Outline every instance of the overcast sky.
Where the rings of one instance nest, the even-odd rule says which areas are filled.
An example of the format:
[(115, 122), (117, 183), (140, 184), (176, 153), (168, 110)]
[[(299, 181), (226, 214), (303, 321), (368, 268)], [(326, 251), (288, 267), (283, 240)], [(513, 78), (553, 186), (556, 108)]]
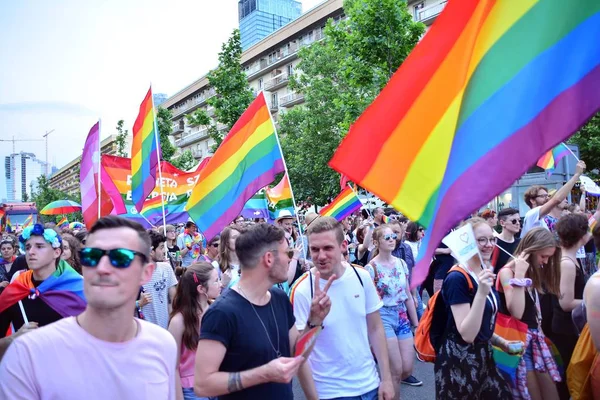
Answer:
[[(59, 168), (80, 155), (88, 131), (98, 118), (102, 118), (102, 139), (114, 133), (117, 120), (124, 119), (130, 131), (141, 102), (151, 81), (154, 93), (174, 94), (216, 66), (219, 48), (237, 26), (237, 0), (90, 0), (63, 0), (57, 1), (26, 0), (22, 1), (1, 1), (0, 9), (0, 139), (41, 139), (45, 131), (56, 129), (49, 137), (49, 161)], [(4, 157), (12, 152), (12, 142), (0, 142), (0, 199), (6, 196)], [(45, 142), (16, 142), (16, 151), (28, 151), (45, 161)], [(304, 12), (324, 0), (302, 0)]]

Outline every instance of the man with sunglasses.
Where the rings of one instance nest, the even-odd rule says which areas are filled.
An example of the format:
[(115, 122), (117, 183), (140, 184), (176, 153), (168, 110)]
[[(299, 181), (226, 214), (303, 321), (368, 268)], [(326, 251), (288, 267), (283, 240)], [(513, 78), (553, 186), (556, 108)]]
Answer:
[(524, 201), (531, 209), (525, 214), (521, 234), (523, 238), (528, 231), (536, 227), (543, 227), (549, 229), (544, 221), (544, 217), (549, 214), (551, 210), (561, 203), (566, 198), (585, 170), (586, 166), (585, 162), (580, 160), (577, 164), (575, 172), (569, 181), (563, 185), (550, 199), (547, 188), (537, 185), (531, 187), (524, 193)]
[(177, 358), (177, 348), (174, 338), (165, 330), (151, 323), (133, 318), (135, 300), (140, 286), (149, 280), (154, 269), (149, 257), (151, 244), (147, 233), (140, 224), (120, 217), (108, 216), (99, 219), (90, 230), (86, 247), (79, 252), (83, 268), (84, 292), (88, 303), (85, 311), (76, 317), (69, 317), (17, 338), (9, 348), (0, 366), (0, 399), (86, 399), (90, 400), (121, 399), (175, 399), (175, 366)]
[[(200, 397), (217, 396), (221, 400), (257, 399), (266, 400), (293, 400), (291, 381), (305, 360), (303, 356), (293, 357), (299, 335), (291, 305), (286, 293), (272, 286), (286, 280), (290, 258), (288, 243), (282, 228), (268, 224), (257, 224), (236, 238), (235, 250), (240, 262), (241, 277), (237, 284), (220, 296), (208, 309), (203, 316), (200, 329), (200, 340), (197, 347), (195, 369), (195, 394)], [(317, 287), (307, 323), (320, 326), (332, 305), (326, 293), (329, 285), (322, 289)]]
[(497, 241), (491, 256), (491, 263), (494, 267), (494, 273), (497, 274), (500, 269), (510, 260), (510, 256), (507, 254), (513, 254), (517, 247), (520, 240), (520, 238), (514, 238), (519, 232), (521, 228), (519, 211), (514, 208), (503, 208), (498, 214), (498, 222), (502, 229), (501, 233), (497, 235)]

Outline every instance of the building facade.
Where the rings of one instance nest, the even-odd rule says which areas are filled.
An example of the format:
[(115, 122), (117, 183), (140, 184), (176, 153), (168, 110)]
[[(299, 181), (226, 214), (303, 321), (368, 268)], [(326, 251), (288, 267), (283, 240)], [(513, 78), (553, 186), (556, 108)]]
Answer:
[(280, 28), (297, 18), (302, 14), (302, 6), (300, 2), (295, 0), (239, 0), (238, 5), (239, 25), (242, 49), (245, 50)]
[[(79, 167), (81, 162), (81, 155), (51, 175), (49, 179), (49, 186), (54, 189), (62, 191), (70, 195), (76, 194), (80, 189)], [(101, 141), (100, 150), (101, 148), (101, 154), (116, 155), (118, 150), (116, 139), (117, 135), (112, 135)], [(129, 151), (131, 146), (131, 136), (127, 136), (125, 148)]]
[[(263, 90), (273, 117), (277, 120), (280, 113), (304, 102), (303, 93), (294, 93), (288, 86), (290, 76), (294, 73), (299, 62), (298, 51), (302, 48), (323, 39), (324, 28), (329, 18), (338, 21), (344, 18), (343, 0), (328, 0), (315, 7), (247, 49), (242, 54), (241, 61), (251, 88), (256, 93)], [(165, 101), (162, 106), (171, 110), (173, 117), (173, 128), (172, 133), (177, 148), (183, 151), (190, 150), (196, 159), (202, 159), (210, 155), (214, 142), (209, 136), (207, 128), (202, 126), (190, 126), (184, 116), (202, 107), (211, 117), (215, 112), (207, 104), (208, 99), (217, 94), (210, 86), (205, 75)], [(437, 2), (420, 0), (420, 2), (410, 1), (408, 7), (414, 18), (422, 20), (426, 25), (432, 24), (445, 5), (445, 0), (442, 7), (437, 6)], [(421, 11), (433, 6), (438, 7), (425, 14)], [(242, 0), (239, 4), (246, 3)]]
[(46, 163), (38, 159), (33, 153), (22, 152), (15, 153), (5, 157), (5, 170), (7, 201), (12, 202), (24, 201), (31, 198), (32, 193), (37, 187), (37, 181), (38, 177), (44, 175), (46, 168)]

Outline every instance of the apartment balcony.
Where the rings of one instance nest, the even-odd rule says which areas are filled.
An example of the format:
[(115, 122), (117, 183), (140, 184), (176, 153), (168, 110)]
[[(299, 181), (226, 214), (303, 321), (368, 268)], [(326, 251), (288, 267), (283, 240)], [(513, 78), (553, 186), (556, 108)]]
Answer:
[(289, 77), (287, 73), (281, 73), (275, 77), (265, 82), (264, 87), (265, 91), (274, 91), (283, 87), (287, 85), (289, 81)]
[(213, 107), (208, 107), (206, 110), (206, 112), (209, 117), (213, 117), (215, 113), (215, 108)]
[(172, 130), (171, 134), (175, 135), (176, 134), (184, 132), (185, 124), (183, 120), (181, 120), (177, 122), (172, 124)]
[(173, 119), (174, 119), (186, 113), (189, 113), (202, 106), (206, 104), (207, 100), (216, 95), (216, 91), (212, 88), (207, 92), (200, 96), (193, 97), (189, 99), (184, 103), (172, 109)]
[(281, 107), (285, 107), (288, 108), (304, 102), (304, 95), (300, 93), (290, 93), (280, 98), (280, 103)]
[(416, 18), (418, 22), (422, 22), (426, 25), (431, 25), (442, 11), (445, 7), (447, 3), (447, 0), (443, 0), (436, 3), (423, 8), (417, 11)]
[(175, 145), (178, 147), (182, 147), (191, 144), (195, 143), (208, 137), (209, 136), (207, 127), (201, 129), (198, 127), (193, 127), (190, 131), (183, 134), (181, 139), (175, 141)]
[(204, 156), (204, 151), (201, 149), (191, 149), (191, 152), (194, 158), (198, 159), (202, 159)]
[(279, 102), (277, 101), (272, 101), (269, 108), (272, 114), (275, 113), (277, 113), (279, 110)]

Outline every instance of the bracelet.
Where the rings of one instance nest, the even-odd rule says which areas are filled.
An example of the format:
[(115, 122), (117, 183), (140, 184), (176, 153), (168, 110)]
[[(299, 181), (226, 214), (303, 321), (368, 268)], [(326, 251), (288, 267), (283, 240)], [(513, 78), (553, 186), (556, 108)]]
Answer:
[(532, 285), (532, 281), (530, 278), (526, 278), (522, 279), (512, 278), (511, 280), (510, 278), (509, 284), (513, 287), (531, 287)]
[(307, 326), (310, 330), (311, 329), (315, 328), (319, 326), (322, 328), (323, 328), (325, 327), (321, 324), (322, 325), (314, 325), (309, 321), (307, 321)]

